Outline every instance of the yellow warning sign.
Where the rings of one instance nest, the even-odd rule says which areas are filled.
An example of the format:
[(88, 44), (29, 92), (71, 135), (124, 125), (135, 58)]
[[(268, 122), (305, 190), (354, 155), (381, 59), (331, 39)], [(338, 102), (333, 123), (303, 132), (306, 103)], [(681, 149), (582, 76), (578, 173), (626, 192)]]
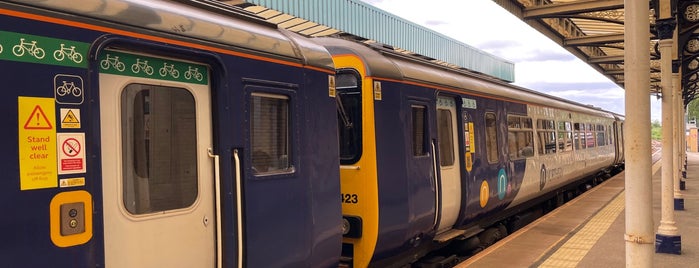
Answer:
[(61, 108), (60, 111), (61, 117), (60, 115), (61, 121), (61, 128), (80, 128), (80, 110), (78, 109), (67, 109)]
[(55, 121), (55, 102), (54, 98), (22, 97), (18, 97), (18, 121), (19, 125), (18, 129), (19, 143), (20, 183), (20, 189), (25, 190), (58, 187), (57, 172), (57, 151)]

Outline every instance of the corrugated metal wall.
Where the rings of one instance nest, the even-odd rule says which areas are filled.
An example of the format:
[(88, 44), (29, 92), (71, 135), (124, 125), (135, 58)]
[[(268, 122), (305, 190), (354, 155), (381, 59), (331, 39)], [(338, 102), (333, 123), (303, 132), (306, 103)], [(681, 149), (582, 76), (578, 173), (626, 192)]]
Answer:
[(377, 42), (405, 49), (416, 53), (460, 66), (468, 69), (496, 77), (506, 81), (514, 82), (514, 64), (458, 41), (452, 38), (398, 17), (358, 0), (264, 0), (246, 0), (246, 2), (262, 6), (328, 26), (350, 34), (377, 41)]

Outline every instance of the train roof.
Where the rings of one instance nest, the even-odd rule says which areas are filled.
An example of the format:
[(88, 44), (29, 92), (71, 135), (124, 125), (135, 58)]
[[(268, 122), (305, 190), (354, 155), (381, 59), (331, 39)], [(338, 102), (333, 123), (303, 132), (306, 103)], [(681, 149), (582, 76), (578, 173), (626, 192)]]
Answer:
[(338, 38), (324, 37), (315, 38), (316, 42), (327, 47), (330, 52), (335, 55), (344, 54), (354, 54), (361, 58), (367, 66), (366, 75), (374, 77), (419, 83), (454, 89), (467, 93), (480, 95), (488, 97), (505, 99), (585, 113), (606, 117), (613, 117), (612, 113), (598, 108), (557, 97), (507, 83), (489, 76), (466, 70), (449, 68), (416, 58), (394, 52), (379, 46), (375, 47), (370, 46), (350, 40), (346, 40)]
[(125, 25), (146, 30), (149, 34), (190, 38), (225, 48), (299, 63), (330, 70), (334, 68), (331, 58), (324, 48), (299, 35), (283, 29), (278, 29), (276, 25), (264, 21), (237, 7), (221, 4), (211, 0), (183, 1), (143, 0), (111, 0), (47, 1), (8, 0), (18, 5), (43, 9), (50, 16), (63, 16), (89, 24), (93, 23)]

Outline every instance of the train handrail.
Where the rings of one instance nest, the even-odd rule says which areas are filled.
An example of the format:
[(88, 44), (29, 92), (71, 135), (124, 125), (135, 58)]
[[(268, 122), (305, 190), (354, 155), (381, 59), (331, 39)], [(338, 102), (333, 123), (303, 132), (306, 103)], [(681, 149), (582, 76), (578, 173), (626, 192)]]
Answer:
[(237, 230), (238, 240), (238, 263), (237, 268), (243, 268), (243, 238), (242, 221), (242, 206), (241, 179), (241, 173), (239, 153), (238, 149), (234, 149), (233, 154), (234, 159), (235, 163), (235, 167), (236, 197)]
[(222, 268), (222, 230), (221, 209), (220, 186), (220, 172), (219, 155), (214, 154), (212, 148), (208, 148), (207, 152), (209, 157), (214, 159), (214, 170), (215, 188), (216, 222), (216, 226), (217, 248), (216, 247), (217, 254), (217, 268)]

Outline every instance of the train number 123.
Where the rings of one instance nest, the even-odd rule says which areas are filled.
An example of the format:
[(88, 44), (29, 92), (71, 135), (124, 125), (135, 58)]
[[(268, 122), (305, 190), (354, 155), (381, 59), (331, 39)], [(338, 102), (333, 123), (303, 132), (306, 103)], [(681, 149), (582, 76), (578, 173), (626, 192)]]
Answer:
[(351, 204), (355, 204), (358, 203), (358, 195), (356, 194), (346, 194), (342, 193), (341, 195), (341, 199), (343, 203)]

